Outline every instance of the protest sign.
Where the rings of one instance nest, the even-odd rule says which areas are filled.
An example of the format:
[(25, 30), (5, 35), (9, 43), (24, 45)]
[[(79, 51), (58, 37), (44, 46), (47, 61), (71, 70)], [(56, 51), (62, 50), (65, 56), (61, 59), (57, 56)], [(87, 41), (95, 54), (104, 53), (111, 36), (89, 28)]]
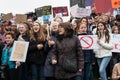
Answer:
[(83, 49), (98, 49), (97, 39), (97, 35), (81, 35), (77, 37), (79, 38), (82, 48)]
[(51, 8), (53, 9), (53, 17), (56, 17), (56, 13), (57, 14), (61, 13), (63, 18), (63, 16), (68, 16), (68, 10), (67, 6), (62, 6), (64, 7), (55, 7)]
[(42, 17), (43, 23), (46, 24), (50, 24), (52, 20), (52, 15), (45, 15), (43, 16)]
[(36, 12), (37, 17), (39, 17), (47, 15), (51, 15), (52, 13), (51, 9), (51, 5), (49, 5), (45, 6), (39, 7), (35, 9), (35, 14)]
[(112, 39), (113, 43), (113, 47), (114, 47), (112, 51), (113, 52), (120, 52), (120, 35), (118, 34), (119, 35), (115, 34), (114, 34), (112, 35), (113, 41)]
[[(100, 46), (97, 42), (98, 41), (97, 36), (98, 35), (82, 35), (78, 36), (79, 39), (83, 50), (84, 49), (98, 49), (99, 45)], [(111, 38), (112, 40), (113, 47), (112, 52), (120, 52), (120, 34), (112, 34), (111, 36), (113, 37)]]
[(26, 22), (27, 20), (27, 15), (21, 14), (16, 14), (16, 22), (19, 23)]
[(13, 17), (12, 13), (7, 13), (9, 14), (6, 14), (2, 17), (3, 21), (7, 21), (13, 18)]
[(28, 48), (29, 44), (29, 42), (21, 41), (15, 41), (13, 45), (13, 49), (10, 57), (10, 61), (16, 61), (25, 62)]
[(76, 6), (71, 7), (70, 12), (73, 17), (78, 17), (79, 18), (83, 17), (90, 16), (91, 12), (91, 9), (89, 8), (79, 8), (78, 5), (74, 5)]

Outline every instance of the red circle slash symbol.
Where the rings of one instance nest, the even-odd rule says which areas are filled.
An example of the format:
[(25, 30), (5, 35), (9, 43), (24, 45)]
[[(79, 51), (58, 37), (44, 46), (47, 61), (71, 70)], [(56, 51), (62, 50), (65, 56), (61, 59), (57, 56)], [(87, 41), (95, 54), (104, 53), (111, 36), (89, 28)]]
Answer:
[(90, 36), (83, 36), (80, 38), (80, 42), (82, 43), (82, 48), (86, 49), (91, 47), (93, 44), (93, 38)]

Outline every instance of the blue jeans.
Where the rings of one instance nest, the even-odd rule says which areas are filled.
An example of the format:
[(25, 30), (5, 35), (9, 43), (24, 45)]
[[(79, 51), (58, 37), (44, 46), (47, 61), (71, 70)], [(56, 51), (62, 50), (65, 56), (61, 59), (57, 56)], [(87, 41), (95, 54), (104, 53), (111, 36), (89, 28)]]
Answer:
[(110, 55), (109, 57), (97, 58), (97, 62), (99, 67), (99, 72), (101, 79), (102, 80), (107, 80), (106, 69), (107, 66), (110, 61), (111, 57)]
[(32, 80), (45, 80), (44, 73), (44, 66), (39, 65), (35, 64), (32, 64), (31, 67), (32, 76)]

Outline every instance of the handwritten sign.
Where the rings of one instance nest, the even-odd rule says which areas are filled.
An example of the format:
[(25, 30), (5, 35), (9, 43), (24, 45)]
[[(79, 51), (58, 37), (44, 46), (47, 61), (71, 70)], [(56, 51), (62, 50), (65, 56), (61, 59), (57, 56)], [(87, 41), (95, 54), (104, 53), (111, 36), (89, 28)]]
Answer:
[(29, 42), (19, 41), (15, 41), (13, 45), (13, 49), (10, 59), (10, 61), (16, 61), (25, 62), (28, 48), (29, 44)]
[(2, 17), (3, 21), (7, 21), (13, 18), (13, 17), (12, 13), (8, 13), (6, 14)]
[(19, 23), (26, 22), (27, 20), (27, 15), (21, 14), (16, 14), (16, 22)]

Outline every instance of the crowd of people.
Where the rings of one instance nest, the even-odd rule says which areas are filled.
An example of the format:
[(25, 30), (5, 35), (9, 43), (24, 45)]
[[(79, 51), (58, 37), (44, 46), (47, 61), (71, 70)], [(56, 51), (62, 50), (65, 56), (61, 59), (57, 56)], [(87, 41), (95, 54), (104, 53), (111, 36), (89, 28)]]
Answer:
[[(0, 71), (1, 79), (6, 80), (100, 80), (98, 79), (104, 80), (108, 80), (109, 78), (115, 80), (120, 80), (120, 62), (119, 64), (120, 57), (119, 53), (115, 52), (112, 52), (113, 47), (112, 38), (111, 34), (120, 34), (120, 15), (116, 15), (116, 17), (104, 14), (98, 15), (94, 13), (93, 13), (89, 16), (88, 16), (80, 18), (73, 18), (72, 16), (68, 22), (63, 22), (65, 21), (61, 17), (57, 17), (50, 23), (52, 24), (42, 24), (38, 21), (34, 21), (32, 18), (28, 18), (26, 22), (19, 23), (6, 21), (3, 22), (0, 27), (0, 59), (1, 57), (0, 64)], [(15, 61), (10, 61), (10, 57), (13, 49), (13, 45), (14, 41), (25, 41), (29, 42), (28, 50), (27, 53), (26, 60), (25, 62)], [(82, 36), (87, 35), (97, 35), (97, 37), (98, 49), (83, 49), (83, 48), (79, 39), (78, 40), (78, 36)]]

